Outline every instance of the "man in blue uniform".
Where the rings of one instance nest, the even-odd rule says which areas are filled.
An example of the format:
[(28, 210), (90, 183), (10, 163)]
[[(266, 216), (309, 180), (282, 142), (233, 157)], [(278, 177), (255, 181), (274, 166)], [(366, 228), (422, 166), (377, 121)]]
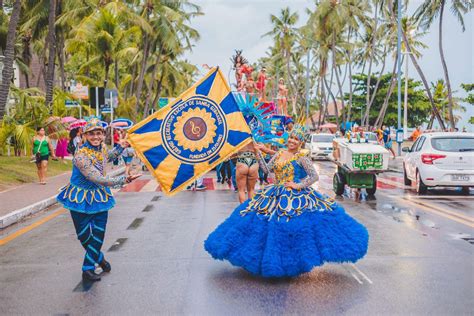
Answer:
[(102, 278), (95, 272), (96, 265), (100, 266), (104, 272), (111, 272), (111, 266), (105, 259), (101, 249), (104, 239), (108, 215), (108, 211), (116, 204), (109, 187), (119, 187), (136, 179), (141, 175), (120, 176), (113, 178), (105, 175), (106, 162), (113, 160), (121, 154), (123, 147), (119, 146), (109, 152), (103, 143), (105, 136), (105, 123), (93, 117), (83, 129), (85, 140), (84, 144), (77, 150), (73, 160), (73, 170), (69, 184), (64, 187), (56, 198), (65, 208), (70, 210), (71, 215), (78, 238), (86, 251), (82, 267), (82, 276), (84, 280), (98, 281)]

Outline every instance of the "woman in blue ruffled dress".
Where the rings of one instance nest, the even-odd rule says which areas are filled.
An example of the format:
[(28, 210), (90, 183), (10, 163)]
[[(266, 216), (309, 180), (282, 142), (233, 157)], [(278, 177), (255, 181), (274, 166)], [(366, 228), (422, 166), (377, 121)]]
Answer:
[[(267, 164), (258, 150), (260, 167), (266, 172), (274, 171), (277, 183), (266, 187), (252, 198), (239, 205), (230, 216), (210, 234), (204, 244), (205, 249), (216, 259), (227, 260), (232, 264), (243, 268), (252, 274), (267, 277), (293, 277), (309, 271), (327, 262), (341, 263), (348, 262), (355, 262), (367, 253), (369, 235), (365, 227), (348, 215), (340, 205), (313, 189), (311, 185), (318, 180), (318, 175), (305, 151), (301, 149), (304, 138), (304, 129), (296, 127), (290, 134), (287, 145), (288, 149), (277, 152)], [(255, 145), (263, 151), (263, 146)]]
[(86, 142), (76, 150), (73, 160), (73, 170), (69, 184), (62, 188), (56, 199), (70, 212), (78, 238), (86, 252), (82, 267), (82, 278), (89, 281), (100, 281), (100, 276), (93, 272), (98, 264), (104, 272), (111, 272), (111, 265), (105, 259), (101, 249), (104, 239), (107, 224), (108, 212), (115, 204), (110, 187), (119, 187), (136, 179), (139, 175), (133, 175), (110, 177), (105, 175), (106, 161), (112, 161), (120, 155), (123, 149), (120, 145), (109, 152), (103, 143), (105, 136), (105, 123), (93, 117), (83, 129)]

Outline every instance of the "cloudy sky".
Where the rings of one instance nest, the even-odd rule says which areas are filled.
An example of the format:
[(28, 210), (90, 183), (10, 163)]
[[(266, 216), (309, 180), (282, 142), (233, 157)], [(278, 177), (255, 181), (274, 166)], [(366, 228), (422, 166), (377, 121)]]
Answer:
[[(193, 2), (201, 6), (204, 15), (193, 20), (192, 26), (200, 32), (201, 38), (196, 44), (192, 52), (185, 55), (189, 61), (198, 65), (207, 64), (211, 66), (219, 65), (227, 76), (230, 71), (231, 65), (230, 58), (233, 54), (235, 49), (242, 49), (245, 57), (252, 62), (265, 55), (267, 49), (272, 43), (271, 38), (261, 36), (271, 30), (270, 14), (278, 15), (281, 9), (288, 6), (299, 14), (299, 26), (305, 23), (307, 19), (306, 8), (314, 9), (314, 5), (312, 0), (206, 0), (194, 0)], [(460, 87), (461, 83), (474, 82), (474, 61), (473, 48), (474, 36), (473, 32), (474, 24), (473, 13), (465, 17), (466, 29), (463, 33), (459, 24), (449, 11), (445, 9), (445, 17), (443, 30), (445, 54), (452, 84), (454, 90), (458, 90), (457, 95), (461, 97), (465, 95)], [(428, 33), (423, 39), (428, 48), (422, 51), (423, 55), (420, 64), (428, 80), (433, 82), (444, 77), (438, 50), (438, 35), (437, 26), (431, 28)], [(409, 7), (409, 13), (413, 12), (422, 1), (418, 0), (412, 0)], [(474, 116), (474, 110), (471, 106), (465, 116)], [(411, 64), (410, 77), (418, 78)], [(391, 68), (389, 60), (386, 69)], [(201, 68), (204, 75), (205, 70)]]

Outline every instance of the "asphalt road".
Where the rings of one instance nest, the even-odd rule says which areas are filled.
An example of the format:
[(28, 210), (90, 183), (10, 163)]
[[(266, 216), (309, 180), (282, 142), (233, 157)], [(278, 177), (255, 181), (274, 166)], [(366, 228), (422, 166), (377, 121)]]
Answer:
[[(0, 232), (0, 314), (59, 315), (133, 315), (168, 314), (222, 315), (298, 314), (399, 315), (455, 315), (472, 314), (474, 310), (473, 238), (474, 194), (465, 197), (455, 189), (433, 191), (421, 198), (402, 184), (401, 173), (385, 173), (379, 177), (379, 188), (374, 199), (347, 190), (345, 195), (337, 199), (349, 213), (368, 228), (370, 235), (369, 254), (356, 264), (325, 265), (297, 278), (273, 280), (254, 277), (226, 262), (212, 260), (203, 248), (203, 240), (237, 205), (236, 193), (208, 179), (204, 181), (213, 189), (205, 192), (184, 192), (169, 198), (156, 191), (156, 184), (147, 174), (141, 181), (115, 194), (119, 205), (110, 212), (104, 251), (112, 266), (112, 272), (93, 285), (81, 282), (82, 249), (76, 238), (68, 212), (57, 207)], [(321, 178), (316, 188), (332, 196), (332, 176), (335, 166), (328, 162), (316, 162)]]

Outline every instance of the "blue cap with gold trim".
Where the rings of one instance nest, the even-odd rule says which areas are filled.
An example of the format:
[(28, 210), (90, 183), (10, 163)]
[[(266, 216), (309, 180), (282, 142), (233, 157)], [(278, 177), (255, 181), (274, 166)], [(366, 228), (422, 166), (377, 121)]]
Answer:
[(95, 117), (93, 117), (88, 120), (86, 125), (83, 128), (83, 132), (86, 133), (91, 131), (101, 129), (99, 130), (104, 130), (106, 129), (108, 125), (106, 122), (102, 121)]

